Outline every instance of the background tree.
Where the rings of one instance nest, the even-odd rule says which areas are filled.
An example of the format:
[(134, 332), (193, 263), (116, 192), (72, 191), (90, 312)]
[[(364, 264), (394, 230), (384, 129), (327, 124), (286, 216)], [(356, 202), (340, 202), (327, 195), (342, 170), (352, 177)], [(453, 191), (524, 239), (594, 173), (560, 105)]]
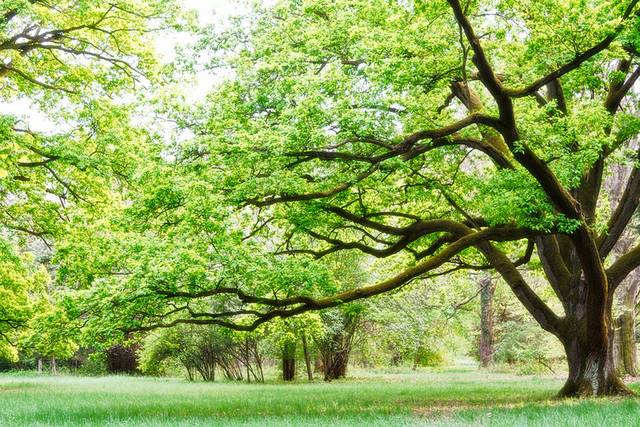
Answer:
[(354, 343), (362, 318), (363, 306), (358, 304), (351, 304), (338, 309), (329, 310), (322, 312), (321, 316), (323, 323), (324, 329), (322, 334), (315, 338), (315, 344), (321, 356), (322, 366), (325, 381), (329, 381), (346, 377), (349, 360)]
[(55, 306), (48, 298), (41, 298), (34, 306), (34, 315), (30, 318), (26, 328), (20, 338), (20, 345), (27, 356), (31, 356), (36, 360), (38, 372), (42, 372), (43, 362), (48, 360), (51, 372), (54, 376), (58, 371), (58, 360), (70, 359), (78, 349), (79, 334), (77, 329), (73, 328), (65, 310)]
[[(640, 290), (639, 272), (636, 267), (626, 278), (615, 292), (614, 311), (614, 352), (616, 356), (614, 360), (619, 374), (637, 376), (637, 355), (635, 319), (636, 319), (636, 307)], [(625, 190), (625, 184), (633, 170), (634, 165), (627, 162), (622, 162), (613, 167), (612, 174), (604, 181), (612, 209), (618, 204)], [(619, 256), (629, 251), (638, 237), (637, 212), (631, 219), (629, 225), (617, 243), (613, 250), (614, 255)]]
[(494, 327), (493, 299), (495, 291), (496, 283), (490, 275), (485, 274), (479, 277), (478, 284), (480, 288), (480, 320), (479, 355), (481, 367), (489, 367), (493, 362), (494, 344), (495, 342)]

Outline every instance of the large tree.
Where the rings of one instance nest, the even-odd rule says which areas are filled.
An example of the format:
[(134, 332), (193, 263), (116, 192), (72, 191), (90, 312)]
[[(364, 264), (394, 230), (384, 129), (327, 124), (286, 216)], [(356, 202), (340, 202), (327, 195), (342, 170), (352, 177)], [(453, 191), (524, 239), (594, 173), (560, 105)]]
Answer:
[[(109, 317), (114, 321), (113, 307), (125, 307), (131, 329), (165, 327), (181, 323), (217, 324), (248, 331), (271, 319), (334, 306), (398, 289), (417, 279), (461, 269), (495, 269), (542, 328), (559, 338), (566, 351), (570, 373), (561, 396), (624, 394), (630, 392), (613, 371), (611, 297), (621, 281), (640, 264), (640, 244), (618, 256), (611, 252), (636, 210), (640, 199), (640, 173), (637, 150), (629, 149), (640, 128), (640, 121), (625, 108), (638, 100), (633, 90), (640, 74), (639, 1), (440, 0), (430, 1), (358, 0), (318, 1), (281, 1), (274, 8), (255, 12), (246, 22), (247, 32), (235, 28), (222, 36), (205, 34), (200, 45), (211, 48), (207, 56), (233, 71), (200, 109), (179, 116), (178, 123), (194, 136), (168, 148), (159, 165), (147, 169), (139, 198), (131, 209), (134, 230), (145, 230), (143, 245), (126, 233), (130, 257), (118, 266), (127, 275), (93, 289), (96, 308), (110, 294)], [(339, 292), (331, 275), (323, 273), (326, 260), (349, 249), (384, 261), (371, 261), (374, 279), (384, 271), (390, 273), (373, 284)], [(611, 211), (601, 188), (610, 167), (620, 162), (634, 165), (619, 202)], [(541, 266), (556, 297), (542, 298), (529, 284), (527, 269)]]

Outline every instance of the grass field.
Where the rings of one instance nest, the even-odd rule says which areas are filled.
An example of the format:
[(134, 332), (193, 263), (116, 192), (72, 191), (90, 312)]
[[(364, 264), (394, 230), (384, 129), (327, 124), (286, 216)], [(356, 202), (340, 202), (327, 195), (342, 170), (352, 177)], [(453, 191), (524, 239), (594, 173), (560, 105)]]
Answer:
[(330, 383), (310, 383), (248, 385), (236, 383), (191, 383), (178, 379), (164, 379), (121, 377), (24, 376), (0, 375), (0, 426), (75, 426), (98, 425), (125, 426), (296, 425), (482, 425), (607, 426), (640, 425), (640, 401), (635, 399), (559, 401), (552, 398), (562, 384), (562, 379), (547, 377), (521, 377), (504, 374), (462, 371), (460, 372), (381, 374)]

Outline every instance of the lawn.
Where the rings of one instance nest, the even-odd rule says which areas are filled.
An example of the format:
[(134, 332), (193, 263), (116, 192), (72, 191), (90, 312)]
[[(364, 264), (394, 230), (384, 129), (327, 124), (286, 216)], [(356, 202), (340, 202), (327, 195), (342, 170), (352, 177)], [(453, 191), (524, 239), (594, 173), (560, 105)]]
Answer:
[(561, 378), (543, 377), (528, 377), (469, 371), (460, 372), (379, 374), (326, 384), (301, 382), (290, 384), (272, 383), (260, 385), (233, 383), (191, 383), (178, 379), (122, 377), (24, 376), (0, 375), (0, 426), (46, 425), (65, 426), (101, 425), (123, 426), (296, 425), (495, 425), (502, 426), (525, 425), (594, 425), (636, 425), (640, 419), (640, 401), (635, 399), (559, 401), (552, 398), (562, 384)]

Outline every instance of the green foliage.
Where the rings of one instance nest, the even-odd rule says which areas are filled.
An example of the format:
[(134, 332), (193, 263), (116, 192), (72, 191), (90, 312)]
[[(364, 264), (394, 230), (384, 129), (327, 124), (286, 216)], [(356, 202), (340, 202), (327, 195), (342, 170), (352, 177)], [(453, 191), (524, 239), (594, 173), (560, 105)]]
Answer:
[(67, 312), (62, 309), (55, 306), (49, 301), (43, 298), (34, 304), (34, 315), (30, 318), (26, 329), (20, 339), (20, 346), (28, 356), (47, 358), (67, 359), (71, 357), (78, 348), (78, 331), (72, 324), (67, 316)]
[(424, 348), (420, 348), (416, 353), (415, 358), (415, 362), (417, 366), (424, 367), (439, 367), (445, 365), (445, 359), (442, 353), (437, 350)]
[(32, 255), (28, 253), (16, 254), (9, 242), (4, 239), (0, 239), (0, 357), (15, 362), (18, 356), (17, 341), (20, 330), (26, 327), (32, 314), (38, 311), (38, 307), (31, 298), (32, 294), (41, 292), (49, 279), (48, 273), (35, 263)]
[(473, 298), (477, 291), (476, 286), (466, 275), (453, 275), (445, 279), (440, 279), (422, 283), (418, 286), (406, 288), (399, 292), (372, 300), (366, 304), (367, 310), (364, 320), (365, 338), (358, 356), (363, 364), (379, 366), (406, 364), (410, 366), (436, 366), (452, 362), (453, 355), (464, 354), (473, 343), (469, 339), (469, 330), (477, 321), (476, 307), (478, 302)]
[[(123, 187), (131, 177), (136, 166), (148, 152), (143, 146), (149, 134), (130, 125), (135, 85), (143, 81), (157, 83), (160, 69), (154, 57), (153, 33), (160, 28), (178, 28), (180, 19), (173, 2), (168, 0), (66, 1), (54, 2), (11, 0), (0, 4), (0, 82), (2, 86), (0, 101), (16, 108), (13, 115), (0, 115), (0, 136), (4, 142), (0, 154), (0, 226), (3, 236), (0, 253), (0, 267), (3, 271), (2, 298), (1, 354), (12, 359), (16, 357), (14, 345), (18, 335), (25, 354), (62, 357), (69, 357), (76, 350), (77, 331), (69, 328), (69, 309), (57, 299), (48, 282), (50, 273), (36, 265), (50, 267), (52, 252), (59, 249), (58, 256), (63, 256), (67, 237), (92, 241), (109, 228), (102, 220), (112, 208), (122, 203)], [(83, 257), (88, 253), (74, 252), (72, 256)], [(29, 259), (28, 252), (35, 252), (35, 259)], [(72, 274), (61, 270), (61, 276)], [(74, 275), (87, 272), (87, 267)]]
[(520, 374), (548, 373), (553, 370), (560, 355), (558, 351), (559, 344), (551, 337), (546, 334), (530, 321), (525, 324), (521, 321), (508, 321), (501, 323), (499, 339), (494, 356), (496, 362), (506, 364), (516, 368)]
[[(140, 357), (140, 370), (149, 375), (165, 375), (167, 363), (178, 362), (185, 369), (190, 380), (194, 380), (194, 374), (208, 362), (209, 352), (214, 358), (213, 362), (215, 365), (215, 357), (223, 355), (233, 344), (230, 336), (217, 328), (209, 327), (201, 328), (185, 326), (162, 330), (157, 333), (151, 334), (146, 337)], [(211, 378), (202, 378), (206, 380)]]
[[(553, 336), (544, 332), (521, 306), (512, 301), (509, 290), (505, 289), (504, 283), (498, 283), (493, 301), (495, 342), (494, 347), (494, 361), (497, 365), (497, 369), (505, 369), (522, 374), (547, 374), (566, 369), (566, 363), (561, 343)], [(531, 277), (531, 282), (536, 283), (536, 290), (547, 303), (559, 311), (559, 304), (548, 284), (544, 282), (537, 282), (537, 278)]]
[(107, 374), (107, 367), (106, 352), (102, 351), (95, 351), (88, 354), (76, 373), (81, 376), (103, 376)]
[(188, 379), (193, 381), (197, 373), (205, 381), (214, 381), (216, 374), (216, 370), (228, 380), (243, 380), (243, 365), (254, 374), (254, 380), (262, 380), (261, 354), (258, 345), (259, 334), (235, 333), (215, 326), (181, 325), (181, 326), (162, 330), (148, 335), (144, 340), (139, 362), (141, 371), (148, 375), (164, 375), (171, 370), (173, 364), (179, 364), (186, 372)]

